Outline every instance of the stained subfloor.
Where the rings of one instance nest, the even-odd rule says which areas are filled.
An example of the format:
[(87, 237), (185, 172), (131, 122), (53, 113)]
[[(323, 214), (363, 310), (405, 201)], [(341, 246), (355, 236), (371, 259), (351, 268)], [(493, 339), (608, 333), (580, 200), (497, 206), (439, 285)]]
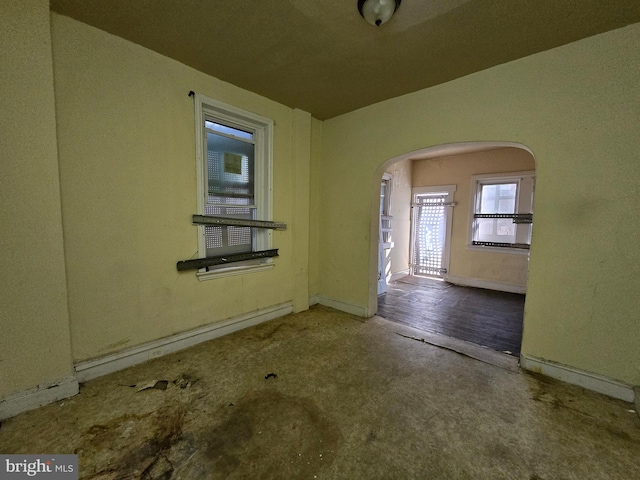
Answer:
[[(82, 479), (390, 479), (544, 479), (640, 479), (640, 420), (630, 404), (541, 377), (510, 371), (413, 339), (420, 331), (379, 318), (362, 319), (321, 306), (278, 319), (82, 384), (80, 395), (3, 421), (0, 430), (0, 453), (78, 453)], [(142, 389), (155, 382), (156, 388)]]
[(524, 305), (525, 295), (454, 285), (441, 281), (424, 277), (411, 277), (407, 276), (389, 284), (387, 293), (378, 296), (378, 315), (392, 321), (422, 330), (452, 337), (516, 356), (520, 355), (523, 327)]

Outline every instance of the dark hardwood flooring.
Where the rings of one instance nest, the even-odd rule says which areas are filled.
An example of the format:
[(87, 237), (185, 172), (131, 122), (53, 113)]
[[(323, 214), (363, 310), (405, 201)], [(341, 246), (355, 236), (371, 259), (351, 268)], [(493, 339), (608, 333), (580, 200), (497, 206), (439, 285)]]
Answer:
[(389, 284), (387, 293), (378, 296), (378, 315), (388, 320), (418, 329), (445, 335), (514, 355), (519, 357), (521, 345), (525, 295), (452, 285), (448, 283), (424, 277), (405, 277)]

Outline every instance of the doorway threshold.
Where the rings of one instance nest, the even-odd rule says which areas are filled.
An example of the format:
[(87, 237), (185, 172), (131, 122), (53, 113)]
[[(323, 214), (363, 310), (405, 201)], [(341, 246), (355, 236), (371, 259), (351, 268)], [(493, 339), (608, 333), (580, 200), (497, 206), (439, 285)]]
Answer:
[(489, 348), (444, 335), (416, 329), (408, 326), (395, 323), (388, 320), (382, 317), (374, 316), (370, 320), (390, 331), (409, 340), (416, 341), (452, 351), (459, 354), (499, 367), (512, 372), (519, 372), (519, 359), (511, 355), (493, 350)]

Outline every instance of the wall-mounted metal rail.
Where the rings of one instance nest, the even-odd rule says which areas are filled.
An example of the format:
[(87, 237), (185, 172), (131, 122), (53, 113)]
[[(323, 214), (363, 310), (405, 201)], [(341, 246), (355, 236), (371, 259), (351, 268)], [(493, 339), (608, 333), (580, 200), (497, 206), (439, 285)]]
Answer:
[(520, 224), (531, 224), (533, 219), (533, 214), (518, 214), (520, 213), (512, 214), (503, 214), (499, 213), (487, 214), (482, 214), (476, 213), (473, 218), (481, 218), (504, 219), (512, 219), (513, 223)]
[(199, 225), (220, 225), (229, 226), (248, 227), (263, 228), (279, 230), (286, 230), (286, 224), (278, 222), (255, 220), (248, 220), (235, 218), (214, 216), (197, 215), (193, 215), (192, 222)]
[(452, 202), (438, 203), (434, 202), (430, 203), (425, 202), (421, 203), (419, 202), (415, 202), (417, 203), (411, 203), (410, 206), (413, 207), (421, 206), (422, 207), (455, 207), (457, 203), (458, 202)]
[(190, 270), (204, 268), (209, 266), (220, 265), (237, 262), (248, 260), (258, 259), (278, 256), (278, 249), (267, 250), (219, 256), (187, 260), (177, 262), (177, 270), (180, 271)]
[(530, 244), (516, 243), (490, 242), (486, 241), (472, 241), (472, 245), (492, 247), (509, 248), (514, 248), (528, 250), (530, 249)]

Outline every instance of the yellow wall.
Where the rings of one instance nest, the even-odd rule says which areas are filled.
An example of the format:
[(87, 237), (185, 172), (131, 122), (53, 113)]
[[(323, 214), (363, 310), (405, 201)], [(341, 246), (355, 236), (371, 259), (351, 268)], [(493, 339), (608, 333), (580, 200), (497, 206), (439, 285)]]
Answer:
[(49, 20), (49, 2), (45, 0), (4, 0), (0, 4), (0, 152), (0, 315), (0, 399), (12, 393), (41, 385), (54, 383), (72, 376), (60, 201), (55, 124), (55, 113)]
[(309, 297), (316, 297), (319, 293), (320, 284), (319, 273), (320, 269), (319, 262), (320, 242), (319, 238), (321, 229), (320, 216), (321, 201), (320, 196), (320, 186), (318, 181), (322, 154), (322, 121), (312, 118), (311, 129), (311, 152), (309, 206)]
[(640, 129), (640, 24), (636, 24), (486, 70), (445, 84), (380, 103), (324, 122), (321, 189), (324, 222), (333, 228), (321, 233), (321, 290), (324, 296), (374, 312), (376, 307), (375, 287), (377, 244), (376, 195), (384, 162), (409, 152), (436, 145), (469, 141), (510, 141), (529, 146), (536, 158), (535, 222), (525, 314), (523, 353), (599, 374), (633, 384), (640, 384), (640, 325), (638, 321), (640, 281), (640, 251), (636, 245), (640, 231), (638, 137)]
[(292, 214), (292, 231), (294, 276), (293, 280), (294, 294), (294, 312), (304, 311), (309, 308), (309, 250), (310, 240), (309, 236), (310, 230), (309, 220), (310, 198), (310, 166), (312, 151), (311, 137), (312, 133), (312, 118), (310, 114), (296, 108), (293, 112), (293, 134), (292, 143), (293, 147), (292, 158), (293, 174), (291, 191), (294, 195), (291, 200)]
[[(322, 123), (304, 114), (206, 75), (143, 48), (70, 19), (53, 14), (50, 27), (47, 0), (3, 1), (0, 18), (2, 115), (0, 119), (2, 166), (0, 195), (2, 210), (0, 286), (2, 290), (0, 350), (0, 398), (38, 385), (57, 381), (72, 375), (72, 361), (82, 361), (286, 301), (304, 309), (305, 291), (374, 313), (376, 296), (379, 182), (387, 160), (429, 146), (466, 141), (513, 141), (530, 147), (537, 158), (535, 218), (522, 352), (640, 385), (639, 325), (640, 253), (637, 248), (640, 165), (637, 149), (640, 126), (640, 25), (635, 25), (522, 59), (439, 86), (377, 104)], [(272, 270), (198, 283), (194, 272), (176, 272), (175, 261), (197, 256), (197, 230), (189, 221), (196, 208), (196, 185), (193, 100), (186, 95), (192, 90), (275, 120), (273, 219), (289, 224), (287, 231), (273, 233), (273, 245), (281, 251)], [(308, 270), (308, 285), (293, 285)]]
[[(296, 287), (295, 281), (308, 278), (308, 213), (311, 116), (206, 75), (139, 46), (63, 16), (52, 14), (52, 29), (60, 171), (73, 357), (76, 362), (104, 355), (156, 339), (277, 304), (293, 301), (296, 309), (306, 308), (309, 296), (306, 284)], [(197, 228), (191, 224), (191, 215), (196, 212), (196, 180), (193, 100), (187, 94), (191, 90), (275, 120), (273, 174), (273, 219), (287, 223), (288, 230), (273, 232), (273, 247), (281, 249), (273, 270), (199, 282), (194, 271), (177, 273), (176, 261), (197, 257)]]
[(444, 157), (416, 160), (413, 167), (413, 187), (429, 186), (456, 185), (454, 198), (456, 205), (453, 210), (449, 275), (456, 277), (480, 280), (516, 287), (526, 288), (528, 265), (528, 256), (518, 253), (486, 252), (468, 249), (471, 207), (471, 175), (531, 171), (535, 170), (535, 162), (530, 153), (523, 149), (513, 148), (502, 148), (448, 156)]

